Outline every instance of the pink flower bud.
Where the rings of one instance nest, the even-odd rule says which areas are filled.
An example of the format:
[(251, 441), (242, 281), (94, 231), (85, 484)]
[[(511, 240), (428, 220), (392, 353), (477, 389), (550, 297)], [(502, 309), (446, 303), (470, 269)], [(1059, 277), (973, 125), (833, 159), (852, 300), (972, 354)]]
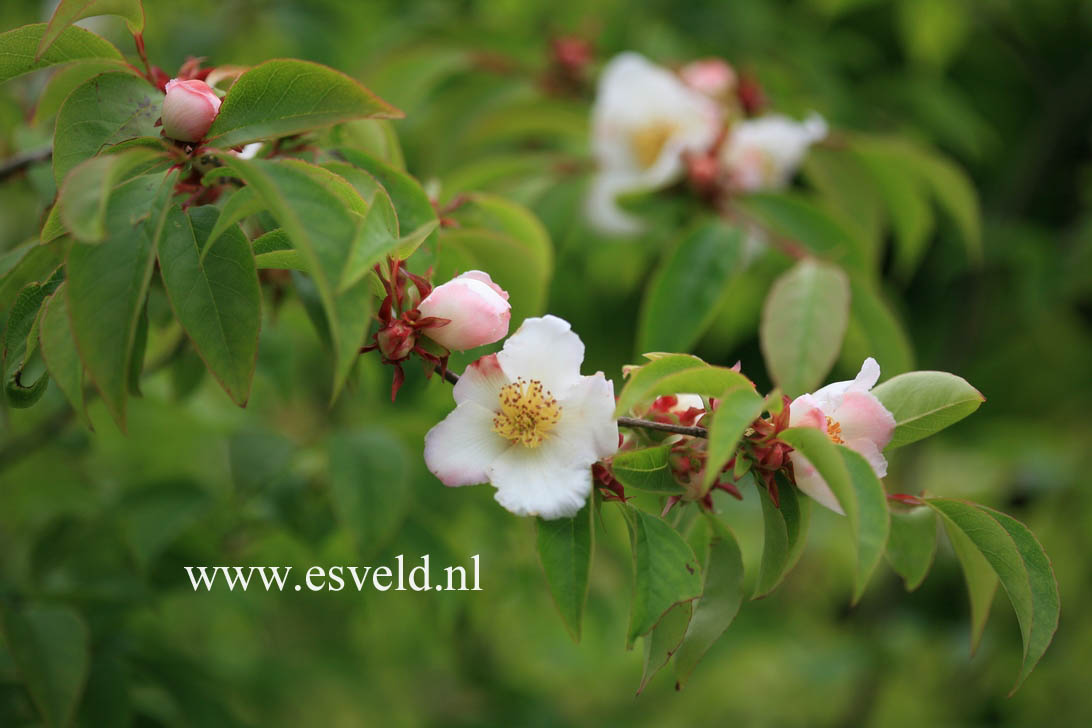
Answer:
[(416, 343), (415, 331), (412, 326), (401, 320), (395, 320), (377, 333), (376, 338), (379, 350), (388, 361), (396, 362), (406, 358), (413, 349)]
[(168, 82), (165, 88), (166, 94), (162, 109), (162, 122), (165, 136), (179, 141), (196, 142), (201, 140), (207, 133), (218, 113), (221, 101), (209, 85), (199, 80), (183, 80), (175, 79)]
[(442, 326), (423, 328), (421, 332), (446, 348), (455, 351), (463, 351), (495, 342), (504, 337), (508, 331), (511, 312), (507, 292), (495, 284), (486, 273), (479, 271), (469, 271), (435, 288), (417, 307), (423, 317), (435, 317), (441, 319), (447, 319), (451, 322)]
[(679, 71), (680, 77), (688, 86), (709, 96), (716, 97), (724, 95), (735, 86), (737, 79), (736, 73), (730, 64), (718, 58), (711, 58), (690, 62)]

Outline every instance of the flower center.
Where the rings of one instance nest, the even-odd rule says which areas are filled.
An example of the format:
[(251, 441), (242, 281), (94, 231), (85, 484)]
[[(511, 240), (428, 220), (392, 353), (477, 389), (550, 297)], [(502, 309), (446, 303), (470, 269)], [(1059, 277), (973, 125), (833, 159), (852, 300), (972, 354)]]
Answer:
[(534, 380), (527, 381), (521, 378), (501, 388), (499, 396), (500, 410), (493, 419), (493, 431), (515, 444), (520, 444), (529, 448), (536, 448), (545, 440), (548, 433), (560, 421), (561, 407), (549, 391), (545, 390), (541, 382)]
[(632, 133), (630, 140), (634, 153), (638, 161), (644, 169), (651, 167), (658, 159), (665, 144), (676, 131), (676, 126), (670, 122), (657, 121), (643, 127)]
[(841, 427), (840, 423), (827, 416), (827, 433), (830, 440), (836, 444), (845, 444), (841, 434)]

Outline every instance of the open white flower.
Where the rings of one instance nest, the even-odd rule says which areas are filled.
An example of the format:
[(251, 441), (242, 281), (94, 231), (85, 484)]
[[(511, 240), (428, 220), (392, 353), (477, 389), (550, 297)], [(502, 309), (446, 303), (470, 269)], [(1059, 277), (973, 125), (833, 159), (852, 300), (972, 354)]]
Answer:
[(798, 122), (786, 116), (775, 114), (740, 122), (733, 127), (720, 152), (720, 161), (731, 187), (745, 192), (784, 187), (799, 167), (810, 145), (825, 138), (829, 129), (824, 119), (817, 114), (812, 114), (804, 122)]
[[(893, 436), (896, 424), (894, 417), (871, 391), (879, 379), (881, 369), (875, 359), (868, 357), (854, 380), (832, 383), (812, 393), (799, 396), (790, 404), (790, 427), (812, 427), (822, 430), (835, 443), (842, 444), (864, 456), (880, 479), (887, 473), (887, 462), (882, 452)], [(795, 451), (790, 454), (797, 486), (805, 493), (826, 507), (839, 513), (845, 514), (827, 483), (807, 459)]]
[(599, 81), (597, 95), (592, 114), (592, 147), (601, 170), (592, 184), (587, 206), (589, 218), (600, 229), (613, 233), (633, 233), (640, 230), (640, 222), (617, 207), (616, 199), (620, 194), (658, 189), (677, 181), (685, 171), (684, 152), (706, 152), (716, 140), (720, 123), (720, 110), (713, 100), (683, 83), (675, 74), (650, 62), (639, 54), (629, 52), (617, 56), (606, 65)]
[(613, 413), (615, 405), (613, 383), (600, 372), (588, 377), (579, 374), (585, 347), (566, 321), (550, 315), (526, 320), (498, 354), (485, 356), (468, 366), (454, 388), (455, 410), (426, 434), (424, 454), (427, 468), (449, 487), (489, 482), (497, 489), (495, 499), (516, 515), (536, 515), (548, 519), (574, 516), (584, 504), (592, 489), (590, 465), (617, 452), (618, 428)]

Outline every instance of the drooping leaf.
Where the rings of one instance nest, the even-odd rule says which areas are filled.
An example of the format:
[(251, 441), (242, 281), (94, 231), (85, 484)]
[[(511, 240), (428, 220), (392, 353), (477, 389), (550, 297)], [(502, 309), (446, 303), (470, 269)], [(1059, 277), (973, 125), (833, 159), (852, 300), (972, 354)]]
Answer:
[(637, 694), (641, 693), (655, 674), (668, 664), (671, 658), (679, 648), (685, 636), (693, 615), (694, 607), (692, 602), (682, 602), (671, 607), (646, 637), (644, 643), (644, 658), (642, 675)]
[(92, 427), (86, 411), (83, 365), (78, 355), (69, 317), (67, 295), (63, 282), (45, 304), (39, 328), (39, 339), (42, 354), (51, 377), (61, 390), (80, 418), (90, 430)]
[(665, 494), (681, 494), (684, 490), (673, 476), (669, 463), (671, 444), (659, 446), (618, 452), (612, 459), (611, 470), (614, 476), (624, 487)]
[(54, 117), (69, 94), (75, 89), (93, 77), (108, 72), (119, 72), (136, 74), (134, 68), (119, 60), (111, 59), (87, 59), (80, 62), (71, 64), (57, 70), (50, 79), (37, 100), (31, 124), (36, 126)]
[(957, 422), (974, 412), (985, 399), (981, 393), (960, 377), (946, 372), (919, 371), (906, 373), (892, 378), (874, 388), (872, 392), (895, 417), (896, 427), (893, 437), (886, 449), (890, 450), (916, 441), (933, 434)]
[(357, 149), (338, 149), (338, 153), (353, 165), (362, 169), (375, 178), (388, 194), (397, 212), (399, 236), (405, 235), (436, 220), (437, 216), (427, 194), (418, 182), (405, 172)]
[(41, 23), (23, 26), (0, 34), (0, 83), (33, 71), (55, 65), (73, 62), (83, 59), (112, 59), (120, 62), (123, 56), (112, 44), (93, 33), (78, 27), (67, 27), (57, 38), (46, 52), (37, 57), (37, 50), (48, 24)]
[(701, 594), (702, 578), (696, 557), (688, 544), (674, 529), (661, 519), (625, 504), (623, 512), (629, 525), (634, 567), (634, 590), (626, 645), (632, 645), (636, 638), (649, 633), (672, 606), (695, 599)]
[(942, 518), (941, 522), (960, 563), (968, 591), (971, 613), (971, 633), (970, 646), (972, 655), (976, 652), (982, 638), (999, 582), (998, 576), (980, 551), (964, 531), (948, 520)]
[(72, 91), (59, 110), (54, 134), (53, 165), (55, 182), (60, 187), (69, 171), (82, 162), (94, 156), (107, 147), (138, 138), (160, 136), (155, 124), (161, 113), (163, 95), (145, 80), (128, 73), (105, 73), (94, 77)]
[(125, 408), (128, 389), (129, 367), (136, 339), (137, 327), (154, 264), (155, 236), (166, 215), (166, 202), (172, 186), (173, 173), (165, 178), (161, 175), (149, 175), (138, 177), (118, 187), (108, 202), (105, 219), (107, 233), (103, 242), (97, 245), (74, 244), (71, 248), (66, 266), (68, 278), (67, 290), (69, 311), (79, 353), (88, 374), (100, 392), (107, 407), (121, 429), (125, 429)]
[(133, 148), (117, 154), (108, 154), (90, 158), (75, 166), (66, 177), (57, 197), (62, 221), (65, 227), (75, 238), (86, 243), (97, 243), (102, 241), (106, 234), (106, 216), (109, 199), (118, 185), (126, 179), (164, 159), (164, 154), (148, 148)]
[(257, 355), (261, 315), (261, 292), (249, 241), (237, 226), (226, 229), (201, 258), (204, 243), (216, 225), (220, 212), (212, 206), (193, 208), (186, 214), (175, 204), (169, 211), (157, 243), (159, 266), (169, 300), (177, 318), (211, 372), (238, 405), (246, 406)]
[(741, 262), (743, 235), (739, 228), (728, 226), (717, 218), (701, 222), (685, 232), (653, 276), (643, 300), (637, 338), (637, 351), (687, 351), (694, 346), (711, 323), (727, 283)]
[(710, 648), (724, 633), (732, 623), (742, 603), (744, 567), (739, 547), (733, 532), (714, 517), (705, 518), (710, 533), (707, 555), (705, 561), (704, 582), (701, 596), (697, 603), (682, 642), (675, 653), (676, 688), (681, 689), (694, 669)]
[(95, 16), (110, 15), (120, 16), (124, 19), (130, 33), (136, 35), (142, 33), (145, 21), (141, 0), (61, 0), (57, 5), (41, 38), (35, 55), (36, 59), (43, 56), (65, 31), (69, 29), (78, 21)]
[(835, 213), (841, 223), (856, 230), (862, 240), (868, 243), (870, 258), (873, 263), (879, 250), (879, 243), (886, 217), (881, 193), (876, 189), (876, 183), (867, 167), (849, 150), (831, 146), (817, 145), (810, 148), (804, 160), (801, 170), (810, 185), (816, 188), (825, 208)]
[(53, 272), (49, 279), (41, 283), (30, 282), (20, 291), (7, 315), (4, 326), (2, 348), (2, 366), (0, 372), (5, 382), (10, 375), (23, 369), (29, 358), (37, 348), (37, 326), (44, 301), (58, 288), (64, 277), (63, 268)]
[(811, 501), (796, 490), (786, 479), (778, 478), (779, 504), (775, 505), (767, 489), (755, 482), (763, 513), (764, 525), (763, 550), (752, 599), (762, 598), (772, 592), (795, 566), (803, 553), (810, 516)]
[(853, 604), (859, 601), (870, 577), (882, 557), (886, 547), (890, 524), (884, 488), (868, 461), (862, 456), (849, 448), (833, 444), (825, 433), (817, 429), (803, 427), (786, 429), (779, 437), (799, 451), (816, 469), (830, 488), (845, 512), (854, 536), (857, 559), (854, 582)]
[(944, 520), (962, 531), (978, 550), (996, 573), (1009, 598), (1019, 622), (1024, 644), (1024, 661), (1012, 692), (1019, 688), (1047, 650), (1057, 629), (1060, 607), (1057, 585), (1049, 559), (1032, 533), (1021, 523), (1002, 513), (964, 501), (942, 498), (927, 498), (926, 503), (941, 515)]
[(79, 613), (67, 606), (47, 604), (32, 604), (20, 610), (8, 609), (3, 613), (3, 629), (8, 648), (21, 680), (25, 685), (45, 725), (51, 728), (59, 728), (70, 724), (87, 680), (89, 661), (89, 629)]
[(0, 310), (7, 310), (12, 304), (21, 291), (29, 282), (45, 282), (63, 261), (66, 253), (66, 246), (61, 243), (43, 245), (33, 242), (10, 251), (0, 257)]
[(936, 549), (936, 517), (930, 509), (922, 507), (892, 507), (890, 512), (891, 518), (891, 528), (886, 553), (886, 558), (894, 570), (902, 577), (907, 591), (914, 591), (923, 582), (932, 564)]
[(794, 397), (817, 388), (836, 360), (847, 328), (850, 302), (850, 291), (847, 276), (839, 268), (811, 260), (803, 260), (778, 279), (765, 302), (759, 333), (762, 349), (770, 375), (787, 396)]
[(244, 187), (235, 191), (222, 206), (220, 214), (213, 229), (209, 233), (208, 237), (201, 251), (201, 258), (203, 259), (209, 248), (217, 242), (219, 238), (225, 231), (234, 227), (241, 221), (266, 209), (265, 199), (255, 193), (253, 187)]
[(399, 530), (411, 504), (412, 491), (409, 485), (409, 459), (404, 444), (389, 433), (376, 427), (335, 435), (329, 442), (331, 501), (335, 514), (351, 535), (360, 553), (367, 554), (389, 542)]
[(590, 566), (594, 548), (593, 508), (594, 498), (590, 498), (587, 504), (574, 517), (549, 520), (537, 519), (537, 546), (540, 559), (551, 594), (567, 630), (575, 641), (579, 643), (582, 632), (582, 620), (588, 589)]
[(735, 454), (740, 441), (745, 431), (764, 409), (764, 401), (753, 388), (741, 387), (728, 391), (718, 402), (716, 410), (704, 419), (703, 423), (708, 429), (708, 438), (706, 467), (703, 479), (703, 489), (706, 493), (715, 483), (724, 467)]
[(296, 134), (353, 119), (368, 118), (400, 118), (402, 113), (375, 95), (353, 79), (335, 70), (319, 64), (301, 60), (275, 59), (260, 64), (243, 73), (232, 85), (207, 136), (208, 143), (221, 147), (230, 147), (259, 140)]

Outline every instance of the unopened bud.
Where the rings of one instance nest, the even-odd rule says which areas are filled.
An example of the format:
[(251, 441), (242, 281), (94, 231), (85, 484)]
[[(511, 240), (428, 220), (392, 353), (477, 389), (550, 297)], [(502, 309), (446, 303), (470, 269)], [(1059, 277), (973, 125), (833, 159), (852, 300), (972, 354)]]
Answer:
[(221, 103), (220, 99), (208, 84), (199, 80), (184, 80), (174, 79), (165, 84), (166, 95), (163, 102), (162, 113), (163, 130), (166, 137), (180, 141), (193, 142), (200, 141), (207, 133), (219, 111)]

